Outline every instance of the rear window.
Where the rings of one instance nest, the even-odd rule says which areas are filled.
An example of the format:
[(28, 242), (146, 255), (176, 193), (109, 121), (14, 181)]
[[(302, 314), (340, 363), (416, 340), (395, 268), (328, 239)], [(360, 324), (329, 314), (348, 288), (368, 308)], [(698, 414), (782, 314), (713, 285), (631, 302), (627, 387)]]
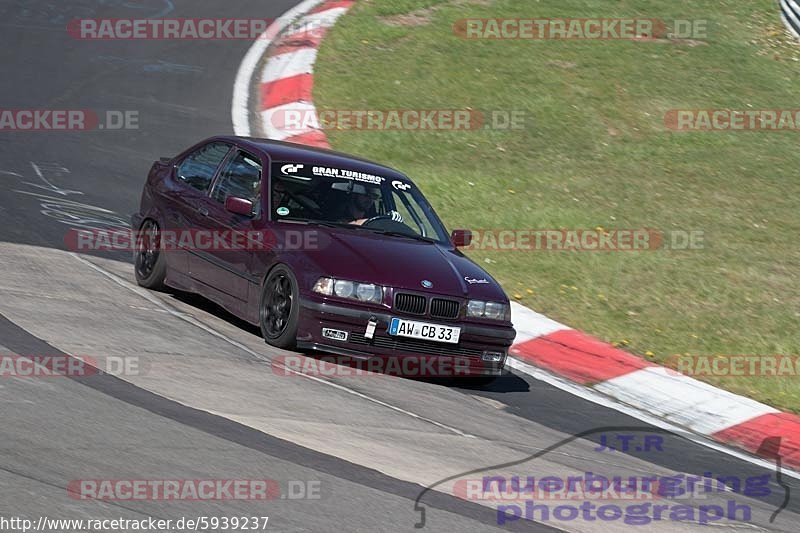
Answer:
[(201, 192), (206, 192), (209, 187), (218, 167), (232, 147), (226, 143), (216, 142), (205, 145), (189, 155), (179, 164), (176, 175), (182, 181)]

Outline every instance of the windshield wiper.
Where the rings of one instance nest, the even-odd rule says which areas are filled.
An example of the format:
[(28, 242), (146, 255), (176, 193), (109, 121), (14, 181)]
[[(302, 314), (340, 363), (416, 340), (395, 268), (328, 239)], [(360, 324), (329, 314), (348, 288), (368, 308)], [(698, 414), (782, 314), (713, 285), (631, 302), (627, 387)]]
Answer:
[(308, 225), (312, 225), (335, 228), (346, 227), (353, 227), (353, 225), (337, 222), (312, 219), (297, 219), (285, 218), (281, 221), (301, 223)]
[(425, 242), (434, 243), (439, 242), (432, 238), (419, 235), (395, 231), (366, 228), (379, 234), (391, 236), (404, 237)]
[(370, 231), (378, 234), (390, 236), (403, 237), (430, 243), (438, 243), (436, 239), (419, 235), (395, 231), (366, 227), (360, 225), (343, 222), (328, 221), (312, 219), (282, 219), (313, 225), (335, 228), (345, 228)]
[(327, 221), (319, 220), (310, 219), (301, 221), (309, 225), (314, 225), (332, 228), (342, 228), (363, 231), (376, 231), (371, 228), (365, 227), (361, 225), (344, 222)]
[(315, 225), (334, 228), (339, 227), (341, 227), (339, 223), (327, 221), (317, 220), (306, 220), (305, 222), (310, 225)]

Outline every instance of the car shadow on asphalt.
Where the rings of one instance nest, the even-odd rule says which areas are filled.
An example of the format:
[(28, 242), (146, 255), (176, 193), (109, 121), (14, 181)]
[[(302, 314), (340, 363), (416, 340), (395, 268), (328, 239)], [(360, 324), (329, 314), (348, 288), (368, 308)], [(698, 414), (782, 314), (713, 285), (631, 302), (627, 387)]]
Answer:
[(456, 380), (450, 386), (466, 390), (478, 390), (486, 392), (503, 393), (528, 392), (531, 389), (529, 383), (514, 373), (508, 371), (507, 373), (499, 377), (489, 384), (471, 383), (469, 379)]
[(530, 386), (528, 382), (509, 371), (488, 383), (483, 380), (481, 376), (424, 376), (403, 374), (399, 372), (399, 365), (394, 365), (390, 363), (374, 364), (368, 359), (340, 355), (327, 352), (315, 352), (307, 351), (302, 354), (316, 363), (303, 366), (302, 370), (316, 372), (323, 376), (368, 376), (391, 377), (426, 383), (444, 387), (465, 390), (497, 393), (518, 392), (526, 392), (530, 390)]
[[(515, 374), (510, 372), (498, 377), (490, 383), (484, 383), (479, 379), (467, 377), (425, 377), (396, 375), (395, 373), (379, 372), (388, 376), (429, 383), (440, 386), (468, 391), (478, 391), (498, 393), (527, 392), (530, 388), (528, 382)], [(199, 295), (174, 289), (170, 289), (164, 293), (185, 304), (210, 314), (246, 332), (258, 337), (262, 336), (259, 328), (237, 317), (217, 304)], [(365, 371), (364, 362), (358, 359), (344, 357), (324, 352), (303, 352), (304, 356), (326, 363), (333, 361), (342, 369), (347, 368), (346, 372), (355, 371)]]
[(256, 336), (261, 337), (261, 333), (259, 328), (237, 317), (219, 305), (199, 295), (170, 288), (164, 292), (177, 300), (185, 304), (199, 309), (229, 323), (234, 326)]

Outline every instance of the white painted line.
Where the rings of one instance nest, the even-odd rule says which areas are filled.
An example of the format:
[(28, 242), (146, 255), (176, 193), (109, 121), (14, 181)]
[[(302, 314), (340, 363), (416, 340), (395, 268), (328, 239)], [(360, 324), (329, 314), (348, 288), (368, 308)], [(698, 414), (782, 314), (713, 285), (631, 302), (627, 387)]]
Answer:
[(254, 351), (246, 346), (196, 319), (190, 315), (180, 312), (168, 305), (145, 289), (131, 283), (111, 272), (93, 263), (74, 253), (69, 254), (90, 268), (101, 274), (120, 286), (133, 292), (174, 316), (189, 323), (247, 353), (259, 360), (278, 366), (287, 371), (308, 379), (382, 406), (405, 415), (430, 424), (463, 437), (472, 438), (476, 437), (453, 427), (417, 414), (333, 382), (317, 377), (298, 372), (268, 357)]
[(512, 322), (517, 332), (514, 344), (519, 344), (526, 341), (561, 330), (572, 329), (551, 319), (515, 302), (511, 302)]
[(262, 83), (269, 83), (281, 79), (303, 74), (312, 74), (317, 55), (317, 48), (305, 47), (297, 50), (276, 56), (270, 58), (262, 72), (260, 79)]
[[(608, 408), (637, 419), (647, 424), (673, 432), (695, 443), (766, 469), (774, 470), (776, 464), (716, 442), (705, 436), (689, 431), (685, 428), (671, 423), (642, 410), (578, 384), (517, 359), (509, 357), (507, 361), (508, 366), (519, 372), (523, 373), (546, 383), (577, 397)], [(800, 473), (789, 469), (782, 469), (783, 475), (800, 480)]]
[(305, 0), (289, 10), (276, 20), (253, 44), (243, 59), (238, 69), (234, 85), (231, 112), (234, 134), (241, 136), (251, 136), (249, 100), (250, 88), (256, 68), (272, 41), (281, 31), (298, 17), (312, 9), (325, 0)]
[(261, 112), (261, 122), (263, 134), (269, 139), (282, 140), (293, 136), (307, 133), (317, 129), (318, 121), (315, 107), (313, 103), (297, 101), (272, 108)]
[(712, 434), (765, 414), (778, 412), (778, 410), (750, 399), (732, 393), (662, 367), (648, 367), (596, 384), (594, 389), (609, 395), (621, 401), (706, 435)]

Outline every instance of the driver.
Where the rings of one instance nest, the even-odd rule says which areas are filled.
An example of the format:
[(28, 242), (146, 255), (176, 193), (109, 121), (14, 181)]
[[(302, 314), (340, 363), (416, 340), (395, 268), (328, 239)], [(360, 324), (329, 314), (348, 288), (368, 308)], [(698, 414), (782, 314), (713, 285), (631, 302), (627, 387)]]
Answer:
[(379, 199), (380, 195), (375, 191), (368, 191), (362, 184), (355, 184), (351, 194), (349, 194), (342, 213), (340, 217), (338, 217), (341, 222), (358, 225), (362, 225), (367, 220), (378, 215), (375, 206), (375, 201)]

